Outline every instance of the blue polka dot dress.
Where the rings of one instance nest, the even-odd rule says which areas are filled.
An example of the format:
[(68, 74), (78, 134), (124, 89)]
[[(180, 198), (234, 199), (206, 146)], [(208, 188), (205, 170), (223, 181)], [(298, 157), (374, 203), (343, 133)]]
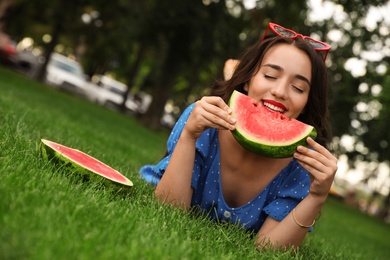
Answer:
[[(268, 215), (278, 221), (283, 220), (295, 206), (309, 194), (310, 180), (309, 173), (294, 159), (271, 181), (267, 187), (254, 198), (246, 204), (236, 208), (229, 207), (224, 199), (221, 186), (220, 175), (220, 154), (217, 129), (207, 129), (198, 139), (196, 143), (196, 156), (193, 170), (192, 181), (193, 194), (191, 206), (200, 208), (216, 221), (235, 223), (249, 231), (258, 232)], [(190, 114), (195, 104), (191, 104), (183, 113), (177, 122), (167, 142), (168, 155), (155, 165), (145, 165), (140, 170), (140, 175), (148, 182), (156, 185), (159, 181), (164, 173), (176, 144)]]

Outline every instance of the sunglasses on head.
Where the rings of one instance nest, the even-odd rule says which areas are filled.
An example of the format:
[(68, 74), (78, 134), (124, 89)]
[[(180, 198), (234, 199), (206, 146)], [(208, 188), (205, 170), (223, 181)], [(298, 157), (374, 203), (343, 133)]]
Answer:
[(329, 44), (314, 39), (308, 36), (304, 36), (301, 34), (299, 34), (294, 31), (290, 29), (285, 28), (277, 24), (273, 23), (269, 23), (267, 28), (261, 40), (263, 41), (267, 35), (268, 31), (270, 30), (279, 36), (284, 37), (295, 39), (295, 38), (300, 37), (304, 40), (308, 42), (314, 49), (315, 50), (319, 52), (325, 52), (324, 59), (323, 57), (324, 63), (326, 59), (329, 51), (331, 47)]

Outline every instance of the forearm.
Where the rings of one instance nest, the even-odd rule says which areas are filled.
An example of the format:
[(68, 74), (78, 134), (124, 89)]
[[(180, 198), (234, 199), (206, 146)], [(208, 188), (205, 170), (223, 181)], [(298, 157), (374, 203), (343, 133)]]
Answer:
[(195, 158), (195, 145), (196, 141), (186, 135), (184, 130), (173, 152), (167, 168), (161, 180), (156, 188), (155, 193), (157, 199), (164, 203), (172, 204), (172, 205), (186, 209), (190, 207), (192, 195), (191, 181)]
[(300, 165), (310, 173), (311, 177), (310, 194), (297, 205), (295, 209), (279, 223), (269, 216), (258, 233), (257, 243), (261, 246), (266, 246), (269, 241), (272, 247), (299, 247), (308, 232), (309, 227), (303, 227), (299, 225), (310, 226), (318, 215), (325, 201), (337, 170), (337, 158), (330, 153), (327, 149), (319, 144), (309, 137), (306, 141), (313, 149), (303, 146), (299, 146), (294, 154), (294, 158), (298, 161)]
[[(299, 247), (303, 241), (311, 225), (313, 224), (319, 213), (326, 198), (315, 198), (309, 195), (297, 205), (294, 212), (292, 211), (280, 222), (278, 222), (269, 217), (264, 224), (262, 229), (258, 232), (257, 244), (261, 246), (270, 246), (273, 248), (280, 248)], [(306, 226), (306, 227), (299, 226), (301, 225)]]

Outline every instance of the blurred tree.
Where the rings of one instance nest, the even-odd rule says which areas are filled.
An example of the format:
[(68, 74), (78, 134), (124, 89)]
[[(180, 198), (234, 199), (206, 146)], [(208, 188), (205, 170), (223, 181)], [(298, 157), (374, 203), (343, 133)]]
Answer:
[[(266, 17), (267, 13), (279, 14), (285, 12), (279, 20), (286, 21), (289, 14), (296, 16), (297, 25), (300, 18), (302, 22), (304, 18), (301, 10), (306, 7), (305, 1), (299, 1), (282, 5), (268, 4), (262, 9), (250, 12), (244, 9), (241, 1), (202, 1), (191, 2), (175, 1), (163, 2), (159, 1), (150, 11), (149, 15), (151, 19), (145, 19), (146, 27), (151, 29), (157, 37), (155, 41), (155, 54), (158, 59), (151, 72), (152, 81), (156, 84), (152, 87), (153, 103), (145, 115), (141, 118), (141, 122), (152, 128), (159, 128), (162, 114), (166, 103), (169, 98), (174, 98), (176, 103), (183, 107), (198, 97), (206, 93), (214, 75), (221, 75), (223, 63), (228, 57), (237, 57), (242, 50), (254, 41), (258, 40), (258, 29), (262, 23), (266, 24), (269, 20), (255, 21), (254, 17)], [(256, 26), (252, 27), (255, 22)]]
[[(18, 39), (29, 36), (33, 39), (37, 46), (41, 46), (43, 51), (43, 56), (45, 60), (44, 64), (38, 70), (37, 79), (42, 81), (44, 79), (47, 63), (51, 54), (60, 42), (74, 50), (78, 43), (81, 23), (81, 15), (85, 7), (91, 1), (85, 0), (76, 2), (72, 1), (52, 1), (48, 2), (43, 0), (36, 0), (32, 1), (26, 0), (14, 0), (12, 4), (8, 9), (4, 19), (7, 21), (7, 28), (13, 32), (13, 36)], [(46, 38), (42, 36), (47, 36)]]
[[(304, 18), (301, 10), (305, 7), (305, 0), (280, 5), (270, 1), (261, 8), (250, 11), (244, 9), (241, 1), (181, 1), (177, 0), (165, 1), (150, 0), (146, 1), (128, 1), (114, 0), (116, 4), (100, 0), (86, 0), (76, 3), (65, 1), (50, 3), (40, 0), (34, 1), (16, 0), (9, 13), (9, 21), (19, 21), (10, 25), (21, 36), (30, 35), (36, 43), (44, 47), (44, 56), (48, 57), (58, 43), (71, 46), (76, 55), (77, 46), (84, 46), (86, 50), (82, 61), (88, 75), (110, 71), (126, 81), (131, 89), (139, 77), (139, 67), (147, 67), (149, 82), (153, 82), (148, 91), (155, 97), (150, 109), (141, 121), (153, 128), (159, 128), (161, 114), (168, 99), (174, 99), (182, 107), (207, 92), (208, 87), (215, 75), (221, 75), (222, 65), (225, 59), (236, 56), (249, 44), (258, 39), (259, 29), (269, 21), (263, 17), (276, 16), (281, 21), (287, 21), (289, 16), (295, 16), (294, 23), (299, 24)], [(41, 40), (44, 34), (50, 35), (52, 40), (46, 43)], [(43, 77), (45, 65), (38, 76)]]
[[(222, 55), (225, 59), (230, 51), (229, 47), (238, 43), (238, 35), (241, 29), (234, 25), (234, 22), (240, 24), (239, 20), (234, 18), (227, 13), (226, 6), (223, 1), (206, 5), (199, 1), (184, 1), (177, 0), (173, 1), (158, 1), (151, 13), (150, 27), (155, 33), (157, 37), (156, 46), (156, 59), (152, 72), (153, 81), (155, 84), (152, 89), (154, 99), (150, 108), (140, 121), (149, 126), (149, 127), (160, 128), (160, 121), (167, 100), (175, 94), (175, 87), (179, 84), (187, 86), (182, 89), (182, 102), (186, 103), (187, 97), (195, 87), (200, 84), (201, 74), (204, 71), (208, 72), (208, 81), (211, 81), (211, 71), (215, 63), (221, 65), (223, 60), (221, 57), (220, 46), (225, 42), (224, 54)], [(234, 34), (229, 34), (232, 30)], [(178, 81), (181, 77), (181, 83)]]
[[(329, 0), (320, 2), (334, 7), (334, 12), (328, 18), (308, 17), (308, 1), (257, 1), (254, 9), (246, 10), (241, 0), (197, 0), (187, 1), (175, 0), (165, 1), (153, 0), (137, 1), (115, 0), (88, 0), (72, 1), (14, 0), (1, 20), (5, 22), (7, 31), (17, 40), (27, 36), (33, 38), (37, 46), (42, 46), (46, 57), (59, 43), (66, 47), (63, 52), (72, 52), (80, 58), (88, 74), (111, 72), (126, 83), (131, 91), (145, 90), (154, 96), (152, 105), (141, 121), (150, 127), (159, 128), (166, 101), (171, 100), (182, 108), (207, 93), (213, 80), (222, 76), (222, 65), (227, 58), (237, 58), (243, 49), (259, 39), (270, 20), (307, 35), (312, 35), (333, 44), (327, 63), (331, 71), (332, 95), (331, 103), (335, 140), (333, 144), (335, 153), (350, 155), (352, 168), (356, 160), (375, 162), (387, 161), (390, 156), (388, 122), (390, 100), (389, 57), (389, 25), (382, 20), (376, 20), (375, 26), (368, 27), (364, 20), (371, 6), (381, 6), (384, 1)], [(365, 64), (363, 73), (353, 74), (356, 62)], [(348, 148), (341, 141), (345, 135), (351, 136), (353, 141)], [(47, 34), (51, 36), (51, 41), (45, 43), (42, 37)], [(378, 171), (372, 170), (370, 174), (375, 176)]]
[[(332, 73), (332, 101), (331, 105), (334, 124), (333, 124), (335, 138), (333, 144), (335, 153), (348, 155), (350, 168), (361, 168), (361, 162), (366, 162), (366, 169), (361, 169), (364, 176), (361, 181), (371, 188), (373, 196), (379, 192), (390, 194), (390, 186), (386, 186), (380, 171), (380, 163), (384, 163), (389, 167), (390, 149), (390, 135), (388, 130), (390, 126), (389, 116), (390, 96), (390, 78), (388, 74), (390, 64), (390, 25), (385, 20), (387, 14), (377, 11), (375, 17), (370, 13), (374, 7), (383, 7), (386, 3), (389, 7), (389, 1), (363, 1), (345, 0), (341, 1), (329, 0), (325, 3), (333, 8), (334, 12), (326, 19), (306, 22), (316, 31), (321, 32), (332, 44), (332, 49), (327, 63)], [(388, 203), (383, 204), (388, 207)], [(368, 15), (371, 19), (367, 20)]]
[[(133, 88), (140, 76), (139, 69), (148, 67), (146, 76), (148, 83), (143, 91), (151, 93), (154, 98), (149, 110), (140, 120), (146, 125), (153, 128), (161, 128), (160, 121), (167, 99), (173, 99), (181, 108), (187, 105), (198, 97), (206, 93), (213, 78), (220, 74), (224, 60), (230, 57), (236, 57), (249, 44), (258, 39), (258, 29), (262, 23), (266, 24), (268, 20), (254, 21), (254, 16), (258, 18), (268, 12), (278, 14), (284, 11), (289, 11), (303, 20), (301, 9), (305, 7), (305, 1), (301, 1), (290, 4), (280, 5), (271, 4), (264, 7), (264, 11), (250, 12), (244, 9), (241, 1), (198, 1), (194, 2), (176, 1), (160, 1), (151, 0), (140, 2), (133, 2), (119, 1), (117, 6), (103, 1), (95, 1), (94, 6), (99, 12), (99, 18), (102, 22), (99, 28), (91, 24), (86, 38), (88, 47), (86, 55), (88, 74), (109, 70), (125, 80), (130, 90), (139, 91), (141, 84)], [(287, 15), (281, 15), (281, 20), (287, 21)], [(117, 64), (115, 67), (108, 64)], [(299, 19), (295, 19), (297, 25)]]
[[(389, 89), (390, 85), (389, 76), (386, 76), (386, 71), (389, 71), (389, 50), (390, 46), (389, 39), (389, 25), (383, 20), (376, 21), (375, 28), (368, 28), (364, 19), (367, 15), (370, 6), (383, 4), (383, 1), (352, 1), (344, 0), (340, 6), (338, 1), (333, 1), (338, 8), (343, 11), (344, 16), (334, 15), (328, 20), (312, 25), (316, 30), (325, 32), (338, 33), (343, 36), (332, 42), (332, 49), (328, 63), (332, 72), (332, 103), (334, 123), (334, 135), (340, 138), (346, 134), (354, 137), (353, 150), (347, 147), (337, 146), (340, 153), (349, 154), (352, 160), (360, 158), (369, 161), (375, 160), (382, 161), (390, 159), (389, 134), (387, 130), (390, 124), (386, 119), (389, 115), (390, 95)], [(362, 64), (364, 65), (360, 73), (353, 72)]]
[(0, 31), (4, 31), (5, 26), (6, 28), (5, 21), (5, 16), (7, 12), (8, 7), (11, 5), (13, 0), (0, 0)]

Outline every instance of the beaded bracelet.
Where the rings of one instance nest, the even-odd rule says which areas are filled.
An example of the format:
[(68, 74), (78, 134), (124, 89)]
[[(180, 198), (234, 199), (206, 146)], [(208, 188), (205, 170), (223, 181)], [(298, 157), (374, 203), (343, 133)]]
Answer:
[(309, 228), (313, 226), (315, 224), (316, 220), (314, 219), (312, 224), (309, 226), (304, 225), (298, 222), (295, 216), (295, 207), (292, 211), (292, 216), (296, 224), (303, 228)]

